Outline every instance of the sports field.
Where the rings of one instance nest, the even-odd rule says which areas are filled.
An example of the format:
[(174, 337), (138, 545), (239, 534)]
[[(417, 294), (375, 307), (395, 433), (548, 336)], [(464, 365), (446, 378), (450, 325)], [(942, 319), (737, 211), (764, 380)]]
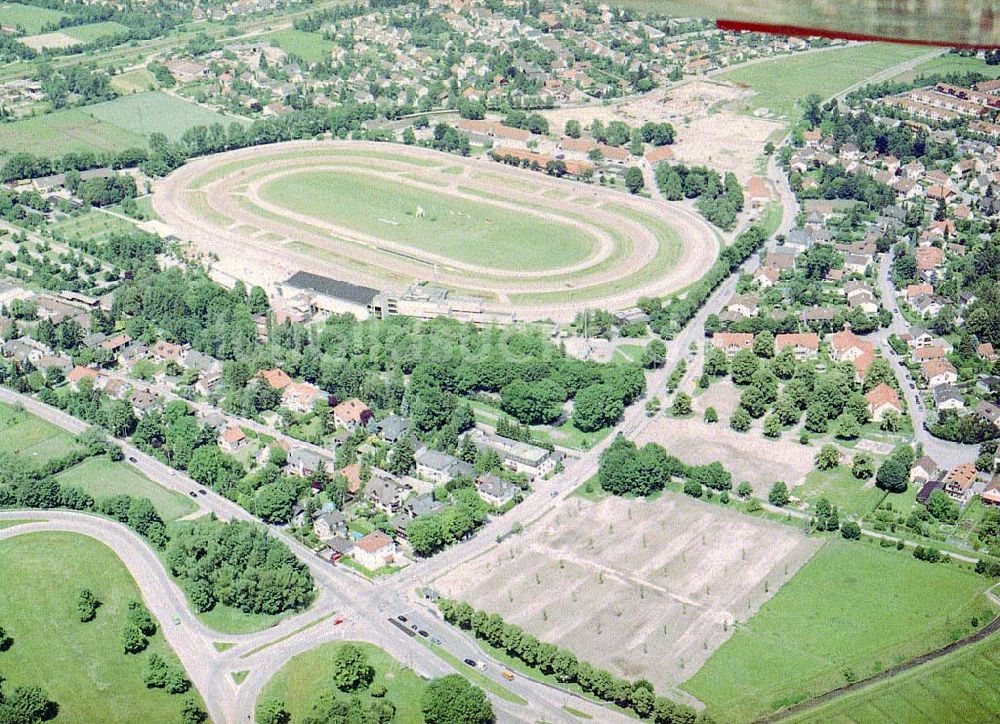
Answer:
[(156, 484), (123, 462), (112, 462), (104, 456), (91, 458), (59, 474), (57, 478), (61, 483), (79, 486), (94, 497), (106, 497), (114, 495), (127, 494), (132, 496), (149, 498), (160, 515), (166, 522), (189, 514), (197, 510), (197, 505), (187, 497)]
[[(6, 687), (40, 685), (59, 706), (58, 722), (152, 722), (179, 721), (182, 702), (190, 696), (199, 697), (195, 691), (180, 696), (144, 686), (141, 670), (150, 652), (156, 652), (170, 664), (180, 664), (159, 631), (151, 638), (147, 651), (137, 655), (125, 655), (121, 643), (127, 601), (141, 598), (140, 591), (117, 555), (106, 546), (87, 537), (68, 533), (28, 533), (0, 543), (0, 620), (14, 644), (0, 656)], [(93, 622), (80, 623), (74, 604), (79, 590), (88, 587), (102, 603)]]
[(973, 617), (982, 625), (992, 618), (991, 607), (983, 593), (989, 581), (965, 569), (918, 561), (907, 552), (883, 549), (870, 543), (831, 539), (788, 583), (724, 644), (682, 688), (708, 704), (708, 711), (722, 720), (745, 720), (825, 692), (847, 683), (849, 676), (862, 678), (948, 643), (971, 632)]
[(812, 92), (826, 99), (879, 72), (927, 53), (926, 47), (873, 43), (780, 57), (763, 62), (748, 64), (715, 77), (752, 88), (757, 93), (747, 100), (738, 102), (740, 109), (751, 113), (765, 107), (771, 114), (795, 121), (802, 115), (797, 102)]
[(261, 37), (262, 40), (269, 41), (283, 50), (290, 55), (296, 56), (311, 64), (319, 63), (325, 60), (329, 62), (334, 44), (317, 33), (293, 29), (284, 29), (267, 34)]
[(965, 722), (985, 722), (995, 720), (1000, 707), (1000, 635), (993, 636), (855, 694), (845, 695), (831, 703), (789, 718), (787, 722), (818, 724), (894, 724), (901, 721), (910, 724), (935, 724), (948, 721)]
[(647, 199), (487, 161), (466, 159), (410, 146), (358, 142), (306, 141), (246, 149), (192, 161), (156, 185), (152, 207), (178, 235), (219, 256), (218, 269), (251, 283), (265, 285), (282, 281), (299, 268), (381, 289), (399, 289), (410, 281), (431, 279), (458, 292), (480, 296), (490, 310), (514, 312), (520, 319), (570, 319), (584, 306), (624, 307), (640, 296), (673, 293), (693, 282), (713, 262), (719, 246), (716, 234), (685, 205)]
[[(262, 691), (261, 698), (272, 697), (284, 702), (286, 711), (291, 715), (291, 722), (301, 722), (310, 712), (313, 703), (321, 694), (335, 689), (333, 682), (333, 658), (343, 642), (324, 643), (324, 644), (294, 657), (278, 671)], [(423, 679), (412, 670), (405, 667), (380, 648), (367, 643), (354, 642), (366, 655), (368, 664), (375, 669), (373, 684), (383, 684), (387, 691), (385, 699), (395, 704), (396, 712), (393, 722), (400, 724), (420, 724), (424, 721), (421, 712), (420, 697), (425, 685)], [(358, 695), (362, 701), (370, 700), (370, 694), (365, 690)], [(345, 699), (352, 695), (341, 694)]]
[(42, 7), (32, 6), (15, 3), (1, 3), (0, 8), (0, 26), (19, 29), (30, 35), (39, 33), (47, 26), (57, 23), (67, 15), (58, 11)]

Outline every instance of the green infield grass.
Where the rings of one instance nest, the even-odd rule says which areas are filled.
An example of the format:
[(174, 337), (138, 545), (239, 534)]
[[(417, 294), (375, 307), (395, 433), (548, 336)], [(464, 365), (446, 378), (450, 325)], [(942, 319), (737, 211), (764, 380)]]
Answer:
[[(310, 713), (314, 701), (322, 694), (335, 688), (333, 682), (334, 656), (344, 642), (333, 642), (324, 644), (294, 657), (279, 670), (263, 689), (261, 698), (272, 697), (282, 701), (291, 718), (291, 723), (300, 722)], [(412, 670), (405, 667), (383, 650), (369, 643), (355, 642), (357, 646), (365, 653), (368, 663), (374, 670), (373, 684), (383, 684), (387, 691), (385, 699), (395, 704), (396, 714), (393, 720), (399, 724), (420, 724), (424, 721), (421, 712), (420, 700), (425, 684), (424, 680)], [(366, 689), (358, 693), (339, 693), (346, 699), (356, 695), (363, 701), (371, 701), (371, 696)]]
[(345, 169), (339, 172), (305, 171), (279, 178), (262, 186), (261, 195), (267, 201), (319, 220), (465, 262), (503, 269), (536, 270), (554, 269), (582, 261), (593, 251), (596, 241), (575, 227), (488, 204), (438, 193)]
[[(157, 653), (172, 665), (180, 664), (159, 631), (149, 639), (149, 649), (137, 655), (124, 654), (121, 643), (127, 602), (141, 597), (138, 586), (112, 549), (90, 538), (73, 533), (28, 533), (0, 543), (0, 620), (14, 644), (0, 656), (6, 687), (40, 685), (58, 705), (58, 722), (156, 722), (179, 721), (183, 700), (198, 694), (193, 691), (183, 695), (172, 695), (161, 689), (148, 689), (142, 681), (142, 669), (151, 652)], [(101, 603), (94, 621), (82, 624), (76, 611), (76, 597), (82, 588), (89, 588)]]
[(910, 553), (832, 539), (748, 621), (736, 623), (734, 634), (682, 688), (707, 704), (709, 712), (722, 720), (746, 720), (832, 690), (852, 679), (860, 679), (948, 643), (971, 632), (973, 618), (981, 626), (993, 617), (983, 592), (989, 582), (959, 565), (917, 561)]
[(79, 486), (95, 498), (108, 497), (121, 494), (149, 498), (164, 521), (173, 520), (197, 511), (197, 505), (188, 497), (167, 489), (151, 481), (125, 462), (113, 462), (105, 456), (91, 457), (77, 465), (62, 472), (56, 477), (61, 483)]

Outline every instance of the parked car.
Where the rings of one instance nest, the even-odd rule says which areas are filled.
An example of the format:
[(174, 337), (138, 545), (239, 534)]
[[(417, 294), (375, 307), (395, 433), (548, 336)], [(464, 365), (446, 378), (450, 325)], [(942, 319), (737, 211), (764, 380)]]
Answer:
[(436, 645), (442, 645), (442, 640), (436, 636), (431, 638), (431, 642)]
[(470, 658), (466, 658), (465, 660), (464, 658), (464, 663), (474, 668), (476, 668), (478, 663), (474, 660)]
[(190, 491), (189, 494), (192, 498), (196, 498), (197, 497), (197, 493), (194, 491)]
[(421, 629), (418, 632), (420, 636), (424, 637), (425, 638), (429, 637), (429, 633), (425, 630)]
[(133, 463), (137, 463), (137, 459), (134, 457), (129, 457), (128, 460), (128, 462)]
[(206, 490), (202, 488), (201, 488), (198, 490), (199, 494), (204, 495), (206, 494)]
[(505, 669), (501, 673), (501, 674), (506, 680), (511, 681), (515, 678), (515, 675), (510, 671)]
[(398, 615), (397, 618), (400, 622), (407, 622), (408, 618), (404, 615)]
[(412, 624), (411, 627), (412, 630), (417, 631), (419, 630), (419, 628), (416, 624)]

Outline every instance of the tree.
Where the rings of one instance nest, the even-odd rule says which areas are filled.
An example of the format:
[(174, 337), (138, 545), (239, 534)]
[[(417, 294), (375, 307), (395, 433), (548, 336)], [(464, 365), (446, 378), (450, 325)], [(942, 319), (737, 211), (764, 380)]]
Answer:
[(580, 138), (582, 131), (580, 121), (573, 119), (568, 119), (565, 124), (565, 134), (571, 138)]
[(591, 385), (580, 390), (574, 399), (573, 420), (576, 427), (583, 432), (592, 432), (614, 424), (620, 419), (624, 411), (624, 404), (616, 389), (610, 383)]
[(101, 604), (90, 590), (85, 588), (80, 590), (77, 597), (77, 609), (81, 622), (87, 622), (91, 621), (95, 618), (97, 609)]
[(490, 724), (494, 719), (492, 707), (481, 689), (472, 685), (461, 675), (454, 674), (429, 681), (421, 697), (421, 706), (426, 724)]
[(663, 341), (659, 339), (653, 339), (648, 343), (643, 352), (642, 359), (643, 366), (648, 369), (659, 368), (663, 367), (666, 357), (666, 347)]
[(816, 468), (819, 470), (831, 470), (839, 465), (840, 457), (840, 453), (834, 445), (828, 444), (822, 447), (815, 459)]
[(704, 413), (704, 421), (709, 424), (713, 423), (717, 423), (719, 418), (716, 409), (713, 407), (707, 407)]
[(705, 351), (705, 358), (703, 370), (705, 375), (709, 375), (715, 377), (722, 377), (729, 373), (729, 361), (725, 353), (722, 349), (712, 346)]
[(775, 356), (775, 337), (770, 331), (764, 330), (755, 336), (752, 348), (755, 355), (760, 358), (769, 359)]
[(929, 513), (943, 523), (953, 523), (957, 521), (960, 514), (959, 505), (940, 490), (935, 490), (929, 498), (926, 506)]
[(730, 428), (738, 432), (745, 432), (749, 430), (752, 422), (751, 417), (745, 408), (741, 407), (737, 407), (730, 418)]
[(396, 442), (392, 448), (389, 462), (387, 467), (389, 471), (397, 475), (406, 475), (415, 469), (415, 446), (409, 436), (406, 436)]
[(870, 453), (859, 453), (854, 458), (852, 464), (852, 474), (856, 479), (863, 480), (870, 479), (875, 473), (874, 459)]
[(768, 496), (768, 501), (773, 505), (779, 507), (783, 507), (790, 502), (790, 497), (787, 486), (783, 481), (777, 481), (772, 486)]
[(679, 417), (683, 417), (691, 414), (692, 410), (691, 405), (691, 399), (689, 395), (679, 391), (675, 396), (671, 410), (673, 415)]
[(128, 654), (134, 654), (142, 651), (148, 646), (148, 640), (137, 626), (131, 623), (127, 623), (123, 629), (122, 640), (123, 651)]
[(196, 700), (192, 698), (188, 698), (184, 702), (181, 709), (181, 721), (185, 724), (201, 724), (208, 719), (207, 714), (198, 704)]
[(893, 457), (889, 457), (881, 464), (876, 475), (876, 486), (880, 489), (890, 493), (903, 493), (907, 490), (909, 473), (908, 469), (900, 460)]
[(835, 430), (835, 434), (837, 438), (851, 440), (857, 439), (861, 433), (861, 425), (855, 416), (846, 412), (837, 418)]
[(624, 179), (624, 183), (627, 189), (633, 194), (637, 194), (644, 186), (644, 181), (642, 172), (640, 168), (634, 166), (627, 169)]
[(739, 485), (737, 489), (737, 494), (742, 498), (748, 498), (753, 492), (753, 488), (751, 484), (747, 481), (742, 481)]
[(764, 423), (763, 432), (765, 436), (773, 439), (780, 437), (782, 430), (782, 424), (780, 419), (774, 415), (769, 415), (765, 418)]
[(258, 724), (288, 724), (291, 719), (290, 713), (285, 708), (284, 702), (274, 697), (263, 697), (255, 710), (255, 722)]
[(861, 531), (859, 524), (853, 521), (846, 521), (841, 526), (841, 533), (843, 538), (847, 540), (856, 540), (860, 539)]
[(346, 643), (338, 647), (333, 660), (333, 677), (335, 685), (342, 691), (354, 691), (370, 684), (374, 676), (374, 668), (368, 664), (367, 658), (361, 648), (354, 644)]
[(750, 383), (753, 376), (757, 371), (760, 363), (758, 357), (749, 349), (742, 349), (733, 357), (731, 365), (731, 370), (733, 381), (738, 385), (746, 385)]
[(444, 532), (440, 517), (432, 514), (419, 515), (407, 525), (407, 538), (415, 553), (420, 556), (426, 556), (431, 555), (441, 549), (444, 544)]

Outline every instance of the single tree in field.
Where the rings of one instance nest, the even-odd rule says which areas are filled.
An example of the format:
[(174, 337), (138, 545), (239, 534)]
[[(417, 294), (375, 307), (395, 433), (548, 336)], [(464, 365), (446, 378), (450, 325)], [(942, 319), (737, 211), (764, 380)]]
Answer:
[(876, 486), (880, 489), (890, 493), (902, 493), (907, 490), (909, 475), (908, 468), (900, 461), (892, 456), (884, 461), (878, 470), (876, 477)]
[(674, 399), (672, 407), (672, 412), (675, 416), (682, 417), (690, 415), (692, 411), (691, 404), (691, 399), (689, 395), (682, 392), (678, 392)]
[(454, 674), (429, 681), (421, 697), (421, 706), (426, 724), (491, 724), (494, 720), (492, 706), (481, 689), (472, 685), (461, 675)]
[(815, 459), (816, 468), (820, 470), (830, 470), (834, 468), (839, 464), (840, 454), (837, 448), (833, 445), (827, 444), (822, 447)]
[(361, 648), (353, 644), (347, 643), (339, 647), (334, 657), (334, 682), (338, 689), (345, 691), (354, 691), (371, 683), (374, 675), (374, 669), (367, 663), (367, 658)]
[(787, 486), (783, 481), (776, 481), (769, 492), (768, 500), (771, 504), (780, 507), (784, 507), (790, 501), (790, 497)]
[(87, 622), (91, 621), (95, 618), (97, 609), (101, 604), (90, 590), (85, 588), (80, 590), (77, 597), (77, 609), (81, 622)]
[(638, 193), (644, 186), (644, 181), (641, 169), (633, 166), (626, 171), (624, 182), (627, 189), (633, 194)]

